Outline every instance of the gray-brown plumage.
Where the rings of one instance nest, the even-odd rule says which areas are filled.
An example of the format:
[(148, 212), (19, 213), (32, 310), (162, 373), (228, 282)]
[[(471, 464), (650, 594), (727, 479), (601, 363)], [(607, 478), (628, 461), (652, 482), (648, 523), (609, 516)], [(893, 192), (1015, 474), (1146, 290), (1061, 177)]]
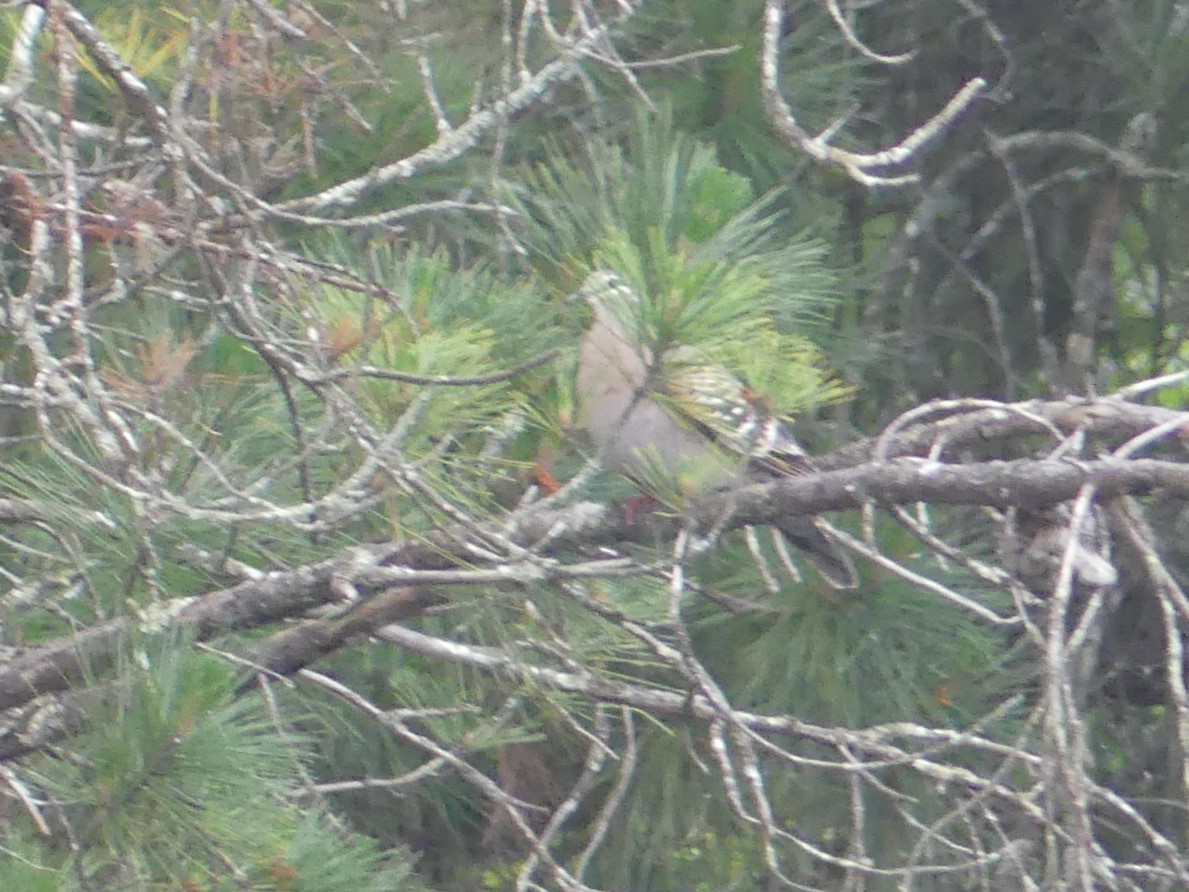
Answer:
[[(812, 470), (812, 464), (785, 422), (753, 402), (744, 383), (723, 366), (708, 362), (690, 347), (677, 347), (656, 358), (638, 333), (643, 327), (639, 297), (617, 274), (598, 270), (588, 277), (578, 294), (592, 305), (594, 318), (580, 345), (576, 386), (579, 425), (587, 431), (607, 468), (641, 480), (659, 463), (671, 470), (696, 468), (700, 482), (711, 487), (758, 481)], [(785, 518), (777, 526), (787, 539), (807, 554), (830, 584), (839, 588), (853, 588), (858, 582), (852, 561), (822, 530), (817, 518), (797, 516)]]

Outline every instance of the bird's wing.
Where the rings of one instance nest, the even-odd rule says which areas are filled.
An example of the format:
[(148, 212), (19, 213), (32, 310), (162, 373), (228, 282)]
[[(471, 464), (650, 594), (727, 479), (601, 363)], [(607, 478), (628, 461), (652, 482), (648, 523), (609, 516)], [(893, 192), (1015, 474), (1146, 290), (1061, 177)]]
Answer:
[(756, 468), (780, 476), (806, 472), (812, 469), (810, 460), (793, 436), (789, 425), (758, 402), (743, 381), (722, 365), (707, 361), (689, 348), (679, 348), (666, 357), (662, 397), (670, 411), (702, 432), (725, 450), (744, 457)]
[[(796, 441), (788, 424), (759, 404), (742, 381), (723, 366), (699, 360), (692, 352), (682, 356), (683, 348), (667, 368), (664, 397), (669, 411), (727, 451), (745, 457), (753, 479), (806, 473), (815, 469), (812, 461)], [(784, 538), (807, 554), (832, 587), (851, 590), (858, 585), (857, 572), (849, 555), (834, 542), (822, 520), (815, 517), (791, 516), (777, 519), (773, 524)]]

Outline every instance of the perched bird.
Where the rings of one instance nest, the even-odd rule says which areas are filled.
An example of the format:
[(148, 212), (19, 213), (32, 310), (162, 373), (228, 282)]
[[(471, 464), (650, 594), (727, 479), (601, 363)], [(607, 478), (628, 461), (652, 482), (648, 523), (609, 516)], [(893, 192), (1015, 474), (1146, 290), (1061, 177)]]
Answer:
[[(574, 296), (586, 300), (594, 310), (594, 318), (581, 343), (576, 377), (577, 423), (588, 432), (605, 467), (640, 481), (658, 468), (694, 474), (702, 486), (709, 488), (750, 481), (757, 482), (813, 470), (812, 461), (797, 443), (786, 423), (754, 402), (746, 385), (728, 369), (708, 360), (692, 347), (679, 345), (656, 357), (641, 333), (645, 327), (639, 295), (616, 273), (596, 270)], [(808, 555), (831, 586), (852, 589), (858, 581), (851, 559), (822, 530), (818, 518), (797, 516), (786, 518), (776, 525), (785, 538)]]

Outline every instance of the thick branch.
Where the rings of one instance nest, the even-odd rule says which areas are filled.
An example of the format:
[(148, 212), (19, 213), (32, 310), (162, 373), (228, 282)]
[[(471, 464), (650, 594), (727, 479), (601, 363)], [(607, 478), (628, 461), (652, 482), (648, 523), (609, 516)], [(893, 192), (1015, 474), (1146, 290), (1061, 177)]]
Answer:
[(1124, 495), (1147, 495), (1158, 489), (1182, 498), (1189, 496), (1189, 465), (1153, 460), (1118, 461), (1026, 460), (947, 465), (920, 459), (900, 459), (889, 462), (876, 462), (852, 469), (784, 479), (772, 484), (753, 486), (705, 500), (698, 505), (696, 516), (704, 521), (733, 508), (732, 527), (738, 524), (766, 524), (781, 516), (858, 508), (870, 503), (883, 506), (923, 502), (956, 505), (980, 505), (1037, 509), (1072, 499), (1084, 485), (1093, 485), (1102, 500)]
[[(1091, 400), (1073, 397), (1065, 400), (1001, 403), (980, 408), (969, 400), (937, 401), (913, 411), (919, 421), (893, 434), (855, 441), (814, 459), (818, 467), (831, 470), (856, 466), (875, 457), (888, 459), (913, 455), (924, 457), (940, 449), (942, 455), (955, 454), (958, 449), (978, 448), (984, 451), (990, 446), (1031, 434), (1051, 437), (1056, 446), (1060, 438), (1079, 431), (1110, 443), (1119, 443), (1180, 417), (1185, 418), (1189, 430), (1189, 415), (1171, 409), (1141, 404), (1114, 397)], [(921, 424), (925, 417), (949, 415)]]
[[(568, 566), (549, 559), (546, 555), (618, 542), (637, 543), (676, 533), (684, 522), (676, 515), (655, 514), (628, 520), (622, 512), (588, 502), (559, 509), (523, 512), (507, 530), (508, 537), (533, 550), (523, 557), (479, 569), (462, 536), (438, 535), (416, 545), (387, 544), (354, 549), (346, 555), (303, 568), (270, 574), (194, 600), (176, 603), (141, 624), (185, 626), (200, 640), (231, 630), (243, 630), (302, 615), (316, 606), (350, 597), (368, 598), (397, 584), (440, 583), (489, 585), (495, 580), (512, 584), (645, 571), (619, 558)], [(728, 529), (771, 522), (780, 517), (891, 504), (933, 503), (1038, 508), (1072, 499), (1083, 485), (1092, 484), (1101, 498), (1149, 494), (1158, 489), (1182, 498), (1189, 497), (1189, 466), (1156, 460), (1030, 461), (945, 465), (917, 459), (901, 459), (745, 487), (708, 496), (690, 511), (699, 527)], [(19, 705), (42, 693), (64, 690), (80, 678), (109, 667), (120, 637), (134, 623), (126, 619), (111, 621), (27, 652), (0, 669), (0, 710)]]

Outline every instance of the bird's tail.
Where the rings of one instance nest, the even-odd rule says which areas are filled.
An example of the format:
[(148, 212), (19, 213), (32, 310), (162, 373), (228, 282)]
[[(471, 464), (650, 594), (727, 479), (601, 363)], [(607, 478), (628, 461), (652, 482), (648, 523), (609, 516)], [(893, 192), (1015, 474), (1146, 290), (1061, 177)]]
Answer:
[(784, 538), (806, 555), (829, 584), (836, 589), (855, 589), (858, 584), (857, 571), (849, 555), (822, 528), (820, 518), (797, 516), (783, 519), (775, 525)]

